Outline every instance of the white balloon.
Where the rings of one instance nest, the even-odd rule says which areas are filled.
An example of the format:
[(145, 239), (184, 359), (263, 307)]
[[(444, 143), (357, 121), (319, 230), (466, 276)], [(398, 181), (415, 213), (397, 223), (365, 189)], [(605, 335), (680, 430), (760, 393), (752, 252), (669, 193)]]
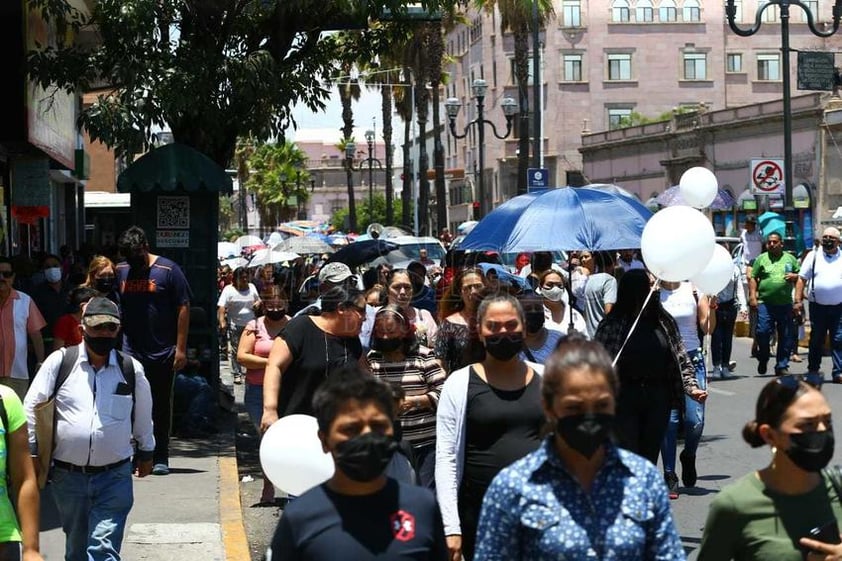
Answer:
[(681, 195), (685, 202), (691, 206), (698, 208), (707, 208), (714, 200), (718, 191), (718, 182), (713, 172), (703, 167), (693, 167), (684, 172), (680, 179), (679, 186)]
[(710, 259), (715, 247), (715, 236), (712, 224), (700, 211), (687, 206), (672, 206), (659, 211), (650, 218), (645, 227), (641, 237), (641, 251), (647, 268), (660, 279), (676, 282), (692, 278), (704, 269)]
[(713, 254), (705, 268), (699, 273), (693, 276), (690, 281), (704, 293), (710, 295), (716, 295), (726, 286), (731, 279), (734, 273), (734, 264), (731, 256), (727, 249), (720, 245), (716, 245)]
[(324, 452), (317, 434), (318, 430), (317, 420), (313, 416), (295, 414), (283, 417), (273, 424), (264, 434), (261, 441), (259, 455), (262, 468), (265, 474), (274, 486), (292, 495), (300, 495), (309, 489), (324, 482), (333, 475), (334, 465), (331, 455)]

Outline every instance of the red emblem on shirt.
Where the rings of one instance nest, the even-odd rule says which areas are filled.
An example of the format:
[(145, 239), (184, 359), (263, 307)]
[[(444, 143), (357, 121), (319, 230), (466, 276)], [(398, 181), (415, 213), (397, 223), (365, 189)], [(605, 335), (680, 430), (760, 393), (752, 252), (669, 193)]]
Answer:
[(390, 523), (394, 538), (400, 541), (407, 542), (411, 540), (415, 537), (415, 517), (411, 514), (403, 510), (400, 510), (390, 516)]

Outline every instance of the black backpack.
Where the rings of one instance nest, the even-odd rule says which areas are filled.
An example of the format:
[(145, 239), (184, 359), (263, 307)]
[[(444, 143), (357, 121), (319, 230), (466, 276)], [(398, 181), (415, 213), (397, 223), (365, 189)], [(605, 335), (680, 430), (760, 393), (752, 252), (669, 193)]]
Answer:
[[(67, 379), (76, 362), (79, 352), (79, 345), (62, 349), (63, 357), (55, 382), (51, 397), (54, 400), (59, 389)], [(134, 364), (131, 356), (117, 349), (119, 361), (119, 367), (122, 374), (130, 388), (133, 403), (132, 412), (132, 421), (134, 418), (135, 380), (135, 373)], [(4, 409), (0, 415), (5, 415)]]

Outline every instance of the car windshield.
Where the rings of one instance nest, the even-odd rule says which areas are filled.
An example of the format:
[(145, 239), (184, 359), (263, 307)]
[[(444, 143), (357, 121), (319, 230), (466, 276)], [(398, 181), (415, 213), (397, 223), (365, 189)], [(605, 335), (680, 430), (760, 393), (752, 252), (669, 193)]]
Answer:
[(445, 251), (439, 243), (431, 242), (428, 243), (421, 242), (417, 243), (400, 244), (400, 249), (389, 253), (389, 260), (393, 262), (400, 261), (416, 261), (420, 259), (420, 249), (426, 249), (428, 258), (438, 263), (445, 256)]

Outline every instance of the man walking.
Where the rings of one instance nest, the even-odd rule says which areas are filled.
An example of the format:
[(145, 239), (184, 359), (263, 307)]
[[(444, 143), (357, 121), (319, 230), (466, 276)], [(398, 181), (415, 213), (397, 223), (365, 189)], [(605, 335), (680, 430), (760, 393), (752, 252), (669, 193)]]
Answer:
[(796, 288), (794, 305), (797, 312), (801, 312), (802, 300), (805, 286), (809, 295), (809, 311), (811, 330), (809, 343), (808, 366), (808, 376), (819, 377), (825, 339), (829, 332), (831, 340), (832, 377), (833, 383), (842, 383), (842, 254), (839, 250), (840, 234), (838, 228), (830, 227), (824, 230), (821, 240), (821, 249), (816, 248), (805, 257)]
[(387, 384), (354, 366), (330, 375), (317, 391), (312, 402), (318, 424), (318, 435), (324, 451), (332, 455), (335, 465), (334, 475), (326, 482), (308, 491), (287, 506), (274, 534), (266, 560), (330, 561), (390, 559), (447, 560), (448, 556), (441, 516), (433, 494), (427, 489), (402, 483), (387, 477), (384, 473), (398, 447), (393, 434), (395, 415), (392, 390)]
[(117, 275), (121, 297), (122, 314), (126, 319), (123, 330), (124, 340), (123, 349), (141, 362), (150, 384), (153, 400), (153, 417), (156, 442), (152, 475), (167, 475), (169, 471), (169, 441), (172, 414), (171, 407), (175, 373), (185, 366), (191, 294), (188, 282), (178, 265), (167, 258), (150, 253), (145, 231), (134, 225), (120, 235), (118, 246), (126, 261), (117, 265)]
[(30, 296), (12, 288), (15, 278), (15, 274), (11, 261), (5, 257), (0, 257), (0, 383), (11, 387), (22, 400), (29, 386), (27, 336), (31, 341), (38, 367), (43, 362), (45, 354), (41, 330), (46, 324), (45, 320)]
[(791, 254), (783, 250), (782, 237), (777, 233), (772, 233), (767, 236), (767, 251), (759, 255), (754, 261), (751, 277), (749, 281), (749, 304), (752, 309), (756, 309), (758, 317), (756, 337), (757, 345), (756, 355), (758, 360), (757, 374), (766, 374), (770, 355), (770, 342), (773, 331), (777, 331), (777, 345), (775, 375), (783, 375), (788, 373), (789, 360), (793, 350), (795, 333), (793, 318), (793, 288), (798, 278), (799, 266), (798, 260)]
[[(152, 399), (149, 385), (140, 363), (130, 357), (132, 372), (123, 367), (122, 357), (114, 350), (121, 322), (119, 308), (107, 298), (95, 297), (87, 304), (82, 319), (84, 343), (51, 353), (38, 372), (24, 401), (24, 407), (29, 423), (29, 440), (32, 453), (37, 453), (35, 406), (50, 399), (55, 392), (55, 423), (52, 478), (51, 486), (66, 540), (65, 561), (119, 561), (126, 520), (133, 503), (132, 476), (132, 438), (137, 442), (138, 477), (144, 477), (151, 472), (154, 443), (152, 420)], [(65, 353), (75, 352), (75, 361), (66, 365)], [(65, 381), (59, 383), (61, 370), (69, 367)]]

